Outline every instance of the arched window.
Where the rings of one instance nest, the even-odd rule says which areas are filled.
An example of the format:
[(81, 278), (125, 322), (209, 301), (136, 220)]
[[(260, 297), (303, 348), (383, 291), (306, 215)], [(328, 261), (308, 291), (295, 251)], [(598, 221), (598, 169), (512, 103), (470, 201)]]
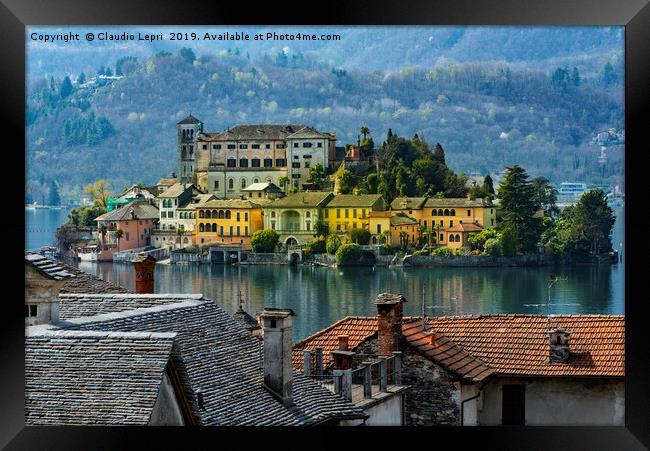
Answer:
[(205, 217), (206, 219), (210, 219), (211, 217), (211, 215), (210, 210), (206, 210), (205, 213)]
[(461, 235), (457, 234), (455, 236), (455, 240), (456, 242), (460, 242), (461, 241), (460, 236)]
[(437, 212), (437, 210), (435, 209), (433, 209), (431, 214), (432, 216), (436, 216)]
[(199, 232), (203, 232), (205, 231), (205, 227), (203, 223), (200, 223), (199, 226)]
[(212, 232), (216, 233), (217, 229), (217, 227), (216, 223), (212, 223), (211, 230)]
[(272, 179), (269, 177), (267, 177), (266, 182), (271, 183), (272, 183)]
[(455, 216), (456, 215), (455, 210), (456, 209), (452, 209), (450, 212), (451, 217), (452, 216)]
[(244, 178), (242, 178), (241, 181), (241, 187), (242, 189), (246, 188), (247, 184), (247, 180)]
[(307, 217), (305, 218), (310, 218), (310, 213), (308, 210), (305, 215)]
[(183, 240), (183, 243), (186, 244), (189, 242), (187, 237), (186, 236)]
[(449, 242), (455, 242), (455, 238), (453, 234), (450, 234), (449, 237)]
[(230, 210), (226, 210), (225, 215), (225, 219), (230, 219), (231, 217), (231, 212)]
[(240, 163), (240, 167), (248, 167), (248, 162), (249, 162), (247, 158), (240, 158), (239, 163)]
[(275, 218), (276, 217), (276, 213), (275, 211), (271, 211), (271, 218)]
[(444, 216), (449, 216), (449, 211), (450, 210), (446, 209), (444, 211)]
[(443, 211), (444, 210), (440, 209), (438, 211), (438, 216), (443, 216)]
[(204, 210), (199, 210), (199, 218), (203, 218), (205, 217), (204, 214), (205, 216)]
[(221, 219), (225, 217), (224, 211), (223, 210), (219, 210), (218, 213), (218, 218), (222, 218)]
[(218, 218), (218, 214), (217, 210), (212, 210), (212, 218)]
[(228, 189), (230, 189), (230, 190), (234, 189), (234, 181), (233, 179), (229, 179), (228, 182)]
[(254, 178), (253, 181), (253, 183), (259, 183), (259, 179), (258, 178)]

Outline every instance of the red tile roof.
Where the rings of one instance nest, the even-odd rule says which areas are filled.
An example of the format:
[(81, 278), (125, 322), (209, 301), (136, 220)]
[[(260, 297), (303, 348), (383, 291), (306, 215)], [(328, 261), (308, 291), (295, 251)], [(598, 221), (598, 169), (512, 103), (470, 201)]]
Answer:
[(440, 228), (440, 230), (450, 232), (455, 232), (459, 231), (464, 232), (479, 232), (483, 230), (483, 228), (480, 224), (470, 223), (461, 223), (452, 227)]
[[(546, 315), (496, 314), (496, 315), (446, 316), (427, 318), (427, 331), (423, 333), (421, 319), (404, 317), (403, 332), (408, 342), (422, 353), (449, 370), (472, 381), (479, 381), (492, 374), (550, 377), (624, 377), (625, 323), (624, 316), (608, 315), (554, 315), (550, 327), (567, 329), (571, 332), (570, 339), (571, 359), (565, 363), (549, 363), (549, 349), (546, 334), (548, 328)], [(323, 347), (323, 361), (325, 368), (330, 364), (329, 353), (337, 348), (339, 335), (349, 335), (349, 349), (353, 350), (377, 332), (377, 317), (347, 317), (295, 344), (293, 352), (293, 366), (302, 371), (302, 350)], [(429, 334), (432, 329), (436, 332), (435, 346), (429, 345)]]

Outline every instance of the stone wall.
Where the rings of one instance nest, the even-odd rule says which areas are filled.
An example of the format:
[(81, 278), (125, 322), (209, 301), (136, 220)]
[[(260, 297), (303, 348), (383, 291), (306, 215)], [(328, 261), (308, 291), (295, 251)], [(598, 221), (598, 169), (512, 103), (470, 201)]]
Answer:
[(582, 257), (565, 255), (539, 254), (528, 254), (513, 257), (473, 256), (453, 256), (431, 255), (414, 255), (406, 257), (403, 262), (404, 266), (437, 267), (506, 267), (529, 266), (574, 265), (592, 265), (617, 263), (617, 258), (608, 256), (601, 257), (595, 256), (588, 256)]
[(287, 253), (246, 253), (246, 260), (239, 263), (241, 265), (288, 265), (288, 258)]
[[(460, 391), (453, 383), (453, 376), (449, 373), (402, 342), (402, 385), (409, 387), (405, 395), (405, 404), (404, 425), (409, 426), (460, 425)], [(356, 348), (356, 352), (366, 354), (377, 354), (378, 346), (377, 337), (372, 337)], [(362, 357), (356, 357), (353, 361), (354, 366), (361, 363)]]

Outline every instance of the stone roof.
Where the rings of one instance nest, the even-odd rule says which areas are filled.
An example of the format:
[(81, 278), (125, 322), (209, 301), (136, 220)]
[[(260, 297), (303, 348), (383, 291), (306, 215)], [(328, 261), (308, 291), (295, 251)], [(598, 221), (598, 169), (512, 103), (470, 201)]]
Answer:
[(241, 191), (250, 192), (255, 192), (260, 191), (276, 193), (281, 193), (284, 191), (272, 182), (257, 182), (259, 183), (254, 183), (243, 189)]
[(159, 212), (158, 208), (148, 202), (134, 201), (120, 208), (103, 214), (96, 218), (95, 221), (119, 221), (126, 220), (149, 219), (158, 219), (159, 215)]
[(270, 208), (314, 208), (320, 206), (324, 206), (327, 201), (333, 196), (333, 193), (320, 191), (311, 191), (307, 192), (298, 192), (282, 198), (274, 200), (272, 203), (267, 206)]
[(195, 117), (190, 114), (185, 118), (179, 122), (178, 121), (178, 125), (191, 124), (197, 124), (201, 123), (201, 121)]
[(58, 280), (68, 279), (75, 276), (66, 269), (58, 262), (36, 253), (25, 251), (25, 263), (49, 279)]
[(188, 190), (192, 190), (198, 194), (199, 193), (196, 187), (191, 184), (187, 184), (175, 183), (162, 192), (158, 197), (163, 198), (176, 198)]
[(168, 304), (173, 304), (190, 300), (205, 300), (201, 294), (133, 294), (127, 293), (99, 294), (94, 293), (90, 294), (60, 294), (59, 317), (64, 320), (110, 313), (127, 311), (135, 309), (153, 307)]
[(456, 207), (460, 208), (465, 207), (495, 207), (490, 201), (489, 198), (479, 198), (475, 199), (461, 198), (444, 198), (440, 199), (436, 198), (428, 198), (423, 206), (426, 208), (443, 208)]
[(391, 202), (390, 206), (392, 210), (411, 209), (421, 209), (427, 199), (424, 197), (397, 197)]
[(259, 205), (256, 203), (257, 199), (213, 199), (200, 204), (194, 208), (203, 208), (210, 209), (214, 208), (237, 209), (244, 209), (259, 208)]
[[(129, 332), (134, 331), (161, 332), (177, 332), (171, 356), (179, 373), (189, 406), (198, 424), (203, 425), (311, 425), (330, 420), (346, 418), (365, 418), (362, 410), (296, 371), (293, 375), (293, 394), (294, 406), (286, 407), (263, 388), (262, 349), (260, 341), (211, 300), (190, 299), (180, 303), (161, 305), (64, 321), (58, 324), (67, 329)], [(196, 398), (196, 390), (201, 390), (203, 398), (203, 408), (199, 408)]]
[[(405, 317), (402, 329), (408, 343), (438, 364), (468, 380), (476, 382), (492, 375), (539, 377), (625, 377), (625, 318), (621, 315), (553, 315), (551, 321), (552, 327), (571, 330), (570, 348), (572, 357), (565, 363), (549, 363), (549, 345), (547, 336), (547, 315), (506, 314), (488, 315), (474, 315), (427, 317), (427, 331), (422, 331), (422, 319)], [(349, 335), (349, 349), (353, 350), (366, 340), (377, 335), (377, 317), (347, 317), (295, 344), (293, 348), (292, 361), (294, 368), (302, 371), (302, 350), (322, 347), (324, 367), (330, 364), (330, 352), (338, 347), (338, 335)], [(432, 329), (436, 334), (436, 346), (427, 345)]]
[(367, 194), (363, 195), (349, 194), (337, 194), (327, 205), (328, 208), (335, 207), (363, 207), (372, 208), (377, 203), (383, 199), (380, 194)]
[(178, 207), (178, 209), (189, 210), (193, 210), (198, 207), (202, 204), (208, 201), (214, 199), (218, 198), (213, 194), (197, 194), (192, 197), (189, 201)]
[(410, 225), (412, 225), (419, 224), (418, 220), (414, 218), (402, 213), (399, 213), (391, 217), (390, 220), (391, 226)]
[(171, 354), (175, 333), (138, 333), (48, 330), (28, 328), (25, 344), (25, 424), (30, 425), (148, 425), (158, 394), (164, 371)]
[(241, 305), (240, 305), (237, 311), (233, 315), (234, 319), (244, 327), (250, 330), (257, 329), (261, 329), (259, 322), (252, 316), (245, 311)]
[(333, 138), (332, 134), (320, 132), (310, 127), (307, 126), (287, 136), (286, 139), (312, 139)]
[(157, 186), (170, 186), (178, 182), (178, 178), (174, 177), (170, 177), (166, 178), (162, 178), (157, 182)]
[(288, 136), (304, 128), (304, 125), (289, 125), (261, 124), (258, 125), (252, 124), (250, 125), (237, 125), (223, 132), (209, 133), (202, 134), (202, 137), (212, 141), (240, 140), (284, 140)]

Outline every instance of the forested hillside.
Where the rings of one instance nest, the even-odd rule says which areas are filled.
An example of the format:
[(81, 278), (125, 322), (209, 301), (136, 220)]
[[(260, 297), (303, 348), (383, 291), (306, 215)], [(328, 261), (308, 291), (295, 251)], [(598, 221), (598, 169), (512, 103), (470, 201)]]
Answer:
[[(503, 62), (443, 63), (427, 67), (402, 67), (399, 71), (373, 69), (371, 64), (359, 64), (347, 69), (300, 52), (283, 51), (252, 57), (239, 50), (200, 53), (186, 49), (175, 53), (163, 51), (147, 57), (124, 54), (115, 63), (60, 77), (40, 77), (30, 80), (27, 104), (28, 147), (27, 158), (27, 197), (45, 203), (53, 182), (64, 199), (77, 196), (85, 183), (104, 177), (118, 190), (131, 183), (150, 183), (176, 169), (176, 122), (190, 113), (204, 121), (206, 131), (218, 131), (239, 123), (306, 123), (318, 129), (337, 132), (338, 145), (355, 142), (361, 126), (367, 126), (377, 146), (385, 140), (388, 129), (401, 136), (418, 135), (434, 145), (437, 141), (444, 147), (448, 166), (457, 172), (500, 173), (505, 165), (522, 164), (532, 176), (543, 175), (555, 182), (568, 181), (621, 183), (623, 158), (622, 145), (608, 147), (606, 163), (599, 163), (600, 147), (592, 143), (593, 135), (607, 128), (623, 129), (622, 65), (619, 59), (602, 59), (600, 67), (580, 72), (580, 65), (550, 64), (544, 70)], [(122, 76), (118, 79), (95, 79), (97, 73)]]

